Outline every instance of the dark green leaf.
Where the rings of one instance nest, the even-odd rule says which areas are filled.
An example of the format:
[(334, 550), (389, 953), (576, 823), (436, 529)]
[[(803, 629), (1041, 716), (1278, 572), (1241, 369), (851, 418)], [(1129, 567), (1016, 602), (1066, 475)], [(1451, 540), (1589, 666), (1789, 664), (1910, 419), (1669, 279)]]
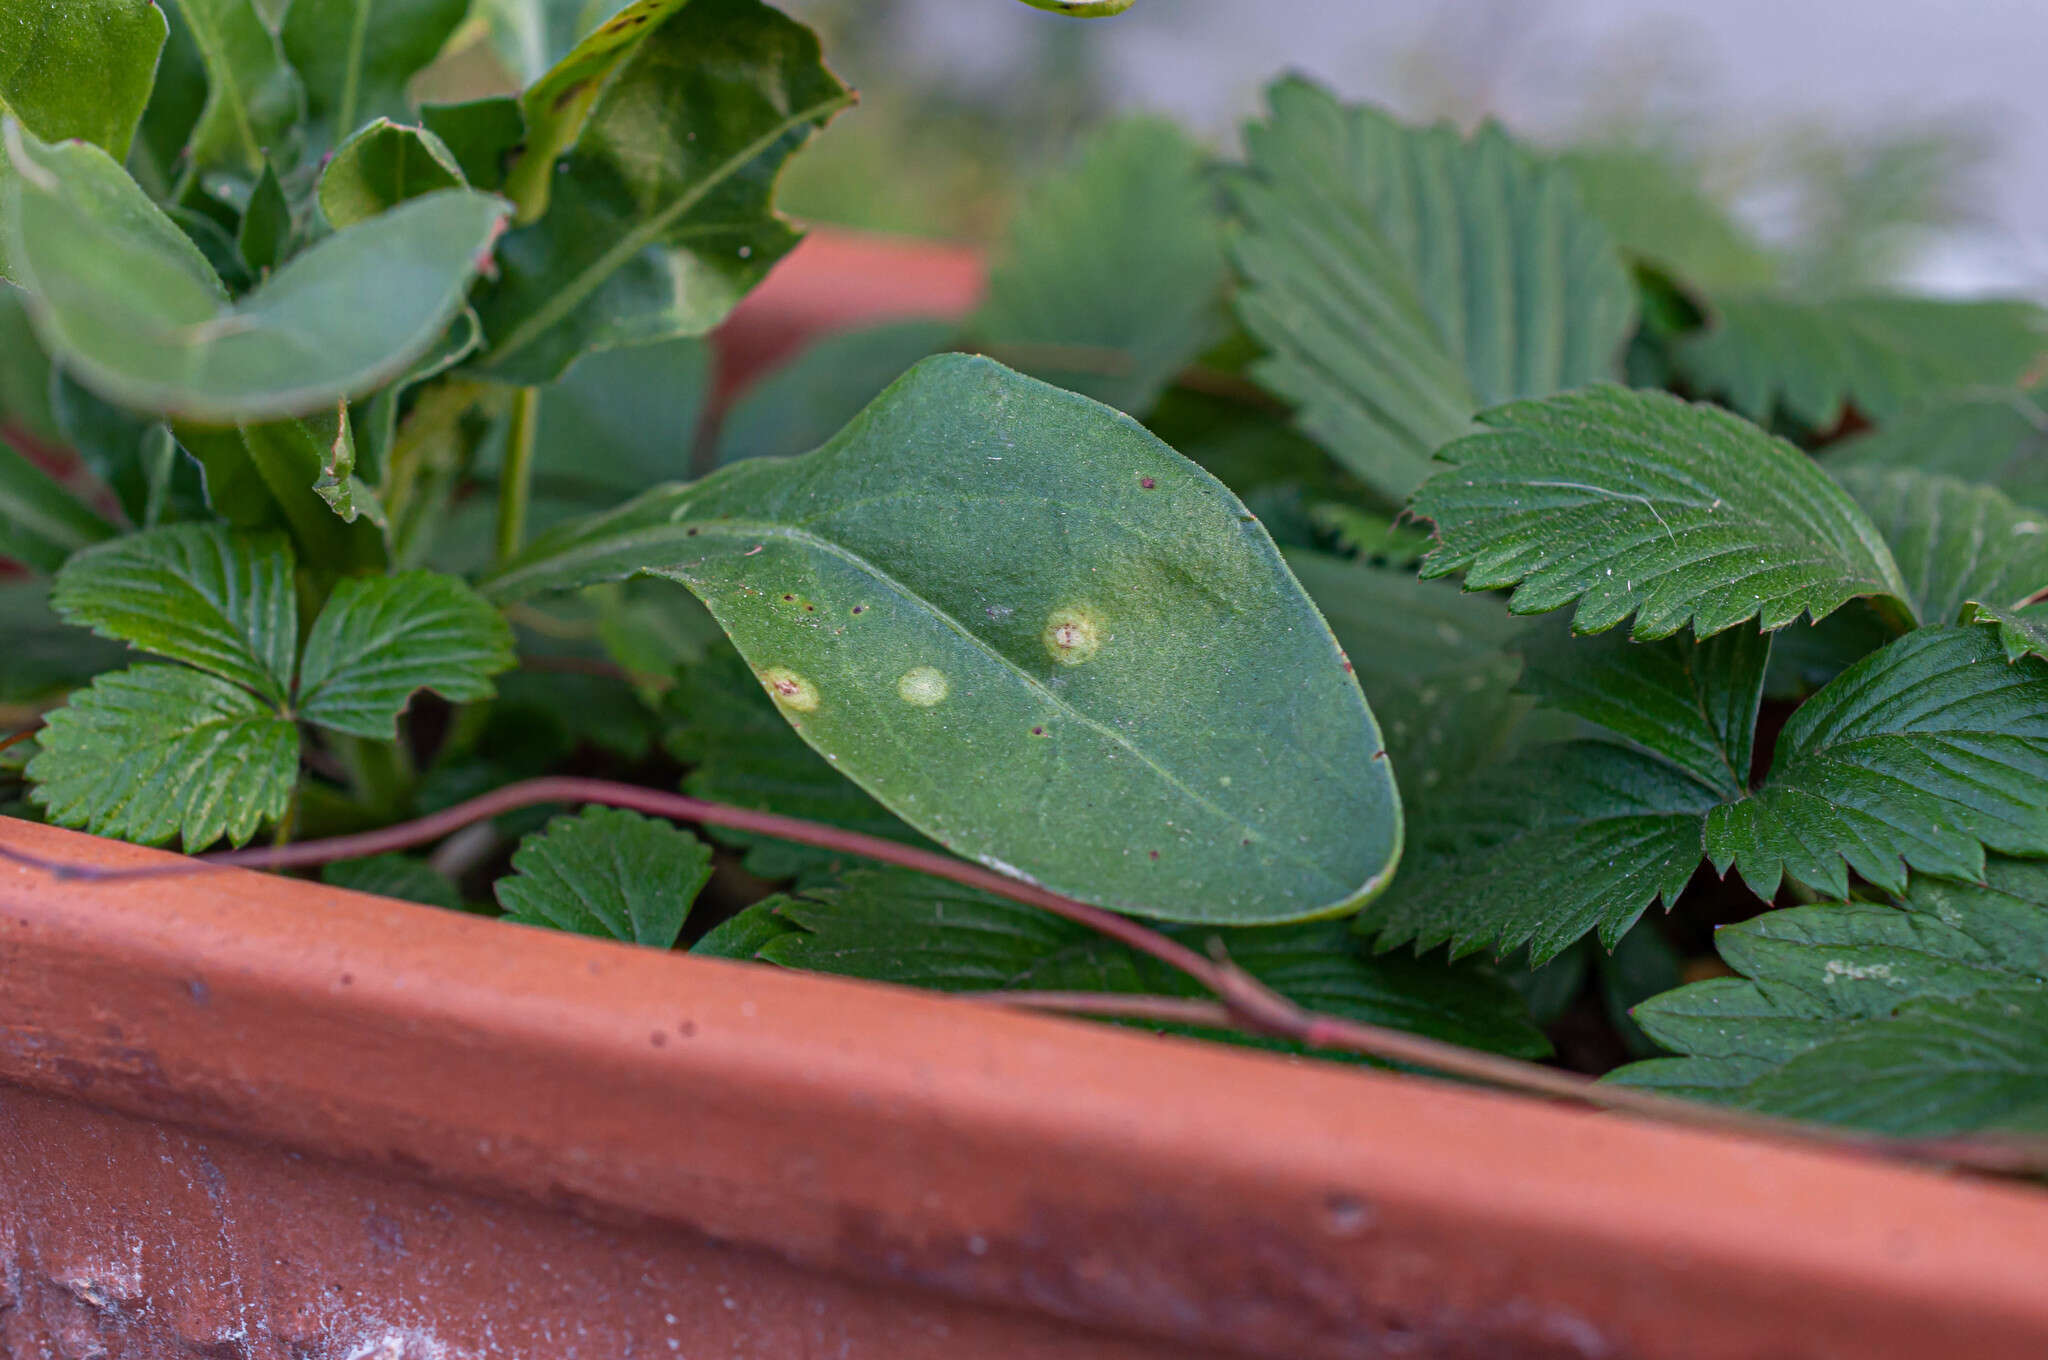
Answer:
[[(490, 345), (479, 366), (493, 378), (520, 383), (550, 382), (583, 352), (707, 332), (800, 238), (770, 206), (776, 174), (784, 161), (853, 96), (822, 66), (814, 34), (753, 0), (693, 0), (643, 39), (598, 94), (577, 92), (571, 102), (598, 97), (572, 151), (561, 164), (547, 214), (499, 243), (500, 279), (477, 304)], [(510, 187), (523, 206), (531, 206), (515, 185), (529, 164), (547, 171), (554, 154), (529, 92), (527, 112), (531, 142)], [(635, 33), (636, 11), (673, 5), (674, 0), (643, 0), (601, 28), (585, 46), (612, 32)]]
[(1740, 798), (1748, 788), (1751, 752), (1771, 637), (1740, 625), (1704, 641), (1682, 635), (1655, 642), (1637, 642), (1617, 632), (1582, 639), (1554, 629), (1528, 647), (1524, 688), (1548, 705), (1589, 720), (1666, 759), (1724, 798)]
[(2017, 609), (1994, 609), (1974, 604), (1964, 606), (1962, 622), (1994, 624), (2008, 660), (2016, 662), (2026, 654), (2048, 658), (2048, 601)]
[(1903, 891), (1907, 869), (1974, 880), (1983, 873), (1985, 846), (2009, 854), (2048, 855), (2048, 661), (2028, 657), (2009, 664), (1992, 633), (1979, 627), (1917, 629), (1850, 668), (1795, 711), (1778, 738), (1770, 775), (1751, 798), (1715, 809), (1707, 821), (1705, 849), (1719, 872), (1734, 864), (1749, 887), (1768, 901), (1785, 875), (1834, 897), (1847, 896), (1846, 868), (1888, 890)]
[(1398, 503), (1429, 475), (1432, 451), (1466, 432), (1479, 409), (1512, 399), (1545, 395), (1615, 375), (1633, 314), (1633, 292), (1607, 231), (1581, 207), (1569, 174), (1528, 155), (1491, 124), (1469, 141), (1448, 125), (1413, 130), (1370, 108), (1340, 105), (1327, 91), (1293, 78), (1270, 89), (1271, 120), (1247, 129), (1249, 168), (1233, 185), (1245, 228), (1233, 247), (1246, 284), (1237, 309), (1248, 331), (1272, 353), (1252, 369), (1259, 382), (1297, 406), (1300, 426), (1379, 492)]
[(202, 517), (206, 511), (205, 489), (199, 465), (180, 448), (165, 425), (108, 403), (58, 369), (50, 375), (50, 409), (65, 443), (77, 452), (84, 465), (116, 495), (131, 525), (154, 528), (158, 523)]
[(1476, 778), (1422, 827), (1412, 862), (1383, 900), (1360, 919), (1360, 929), (1377, 936), (1382, 949), (1413, 941), (1420, 951), (1449, 942), (1454, 958), (1492, 945), (1504, 954), (1526, 944), (1533, 963), (1542, 964), (1595, 927), (1610, 949), (1656, 899), (1672, 906), (1701, 861), (1701, 818), (1716, 801), (1709, 789), (1659, 759), (1597, 740), (1535, 747), (1518, 760)]
[(180, 837), (185, 851), (197, 852), (224, 836), (237, 845), (248, 840), (263, 822), (283, 817), (298, 770), (298, 735), (294, 724), (247, 690), (218, 678), (178, 666), (147, 665), (101, 676), (51, 715), (38, 737), (40, 749), (28, 767), (33, 797), (56, 823), (152, 845)]
[(706, 933), (689, 951), (694, 955), (742, 961), (753, 961), (770, 940), (801, 929), (777, 914), (775, 908), (783, 898), (769, 898), (749, 906)]
[(53, 608), (68, 621), (149, 652), (182, 661), (252, 690), (278, 707), (289, 695), (299, 632), (292, 552), (281, 535), (236, 533), (216, 525), (180, 525), (129, 535), (76, 555), (58, 576), (52, 595)]
[(380, 117), (404, 119), (408, 112), (407, 83), (434, 60), (469, 11), (467, 0), (291, 0), (280, 34), (284, 50), (304, 81), (309, 115), (327, 124), (330, 143), (346, 137), (362, 124)]
[(711, 874), (711, 850), (693, 836), (671, 824), (622, 810), (597, 808), (550, 822), (544, 832), (527, 837), (513, 857), (513, 874), (496, 882), (495, 891), (510, 920), (665, 949), (675, 947), (688, 912)]
[(467, 184), (495, 193), (504, 187), (508, 166), (526, 140), (524, 117), (517, 97), (497, 96), (458, 103), (424, 105), (418, 113), (424, 129), (438, 137), (454, 157)]
[[(650, 572), (682, 581), (706, 601), (803, 737), (904, 819), (954, 850), (1115, 908), (1161, 917), (1245, 924), (1340, 913), (1371, 898), (1400, 853), (1400, 813), (1376, 726), (1341, 651), (1260, 526), (1222, 486), (1115, 411), (969, 356), (941, 356), (921, 363), (828, 446), (802, 459), (742, 461), (691, 487), (668, 489), (538, 542), (490, 585), (501, 599)], [(1243, 713), (1284, 712), (1285, 722), (1246, 724)]]
[(57, 570), (73, 552), (112, 536), (115, 530), (65, 490), (45, 472), (0, 437), (0, 555), (45, 574)]
[(2026, 390), (1977, 390), (1920, 402), (1904, 410), (1876, 430), (1827, 447), (1823, 456), (1829, 470), (1906, 468), (1996, 486), (2018, 504), (2048, 511), (2048, 411), (2040, 404), (2048, 389), (2039, 386)]
[(452, 910), (460, 910), (464, 904), (454, 883), (423, 861), (403, 854), (390, 853), (363, 859), (341, 861), (327, 865), (321, 871), (322, 881), (331, 886)]
[(1909, 600), (1918, 619), (1931, 625), (1957, 622), (1966, 603), (1977, 602), (1995, 609), (2015, 608), (2048, 588), (2048, 515), (2021, 508), (1993, 487), (1902, 469), (1848, 468), (1839, 474), (1842, 485), (1857, 499), (1887, 539), (1910, 592)]
[[(774, 915), (796, 929), (770, 937), (759, 925), (750, 930), (757, 956), (783, 965), (947, 991), (1035, 989), (1188, 996), (1204, 995), (1197, 983), (1088, 929), (1038, 910), (924, 876), (897, 870), (855, 870), (833, 886), (815, 888), (775, 904)], [(1549, 1051), (1514, 990), (1484, 970), (1408, 958), (1365, 956), (1340, 921), (1220, 932), (1212, 927), (1168, 927), (1168, 933), (1201, 950), (1219, 941), (1233, 962), (1299, 1004), (1321, 1012), (1529, 1058)]]
[(979, 343), (1026, 372), (1132, 413), (1144, 413), (1171, 379), (1207, 347), (1220, 328), (1219, 303), (1226, 275), (1221, 219), (1199, 150), (1174, 124), (1157, 118), (1130, 118), (1097, 132), (1072, 165), (1034, 188), (1021, 205), (1011, 225), (1006, 253), (989, 277), (987, 298), (968, 328)]
[(281, 153), (305, 102), (303, 90), (275, 35), (251, 0), (179, 0), (179, 15), (195, 42), (205, 68), (209, 93), (187, 143), (193, 164), (201, 170), (219, 168), (244, 172), (252, 180), (260, 173), (268, 156)]
[(2048, 317), (2032, 303), (1881, 297), (1808, 302), (1769, 297), (1720, 299), (1714, 326), (1678, 348), (1680, 368), (1698, 390), (1725, 395), (1736, 409), (1762, 422), (1779, 410), (1815, 429), (1832, 429), (1850, 406), (1879, 422), (1915, 402), (1953, 389), (2015, 386), (2048, 351)]
[[(53, 377), (48, 357), (35, 336), (23, 296), (17, 289), (0, 286), (0, 367), (0, 422), (10, 423), (35, 435), (54, 438), (58, 432), (49, 396)], [(0, 247), (0, 274), (4, 274), (4, 247)]]
[(80, 138), (96, 144), (118, 159), (125, 157), (149, 96), (168, 26), (162, 12), (149, 0), (20, 0), (10, 5), (0, 30), (0, 112), (10, 112), (46, 142)]
[(1879, 532), (1847, 494), (1797, 449), (1727, 412), (1667, 396), (1603, 385), (1545, 400), (1516, 403), (1484, 413), (1486, 429), (1441, 451), (1448, 463), (1415, 497), (1414, 512), (1436, 522), (1442, 544), (1427, 560), (1425, 576), (1464, 570), (1468, 589), (1516, 586), (1511, 605), (1517, 613), (1540, 613), (1578, 601), (1574, 627), (1599, 632), (1635, 614), (1635, 637), (1666, 637), (1689, 623), (1704, 636), (1756, 617), (1766, 631), (1781, 628), (1806, 613), (1818, 620), (1859, 595), (1905, 598), (1908, 592)]
[(254, 276), (263, 277), (284, 259), (288, 252), (293, 231), (291, 209), (273, 168), (267, 161), (243, 213), (236, 241), (238, 254)]
[(338, 585), (309, 633), (298, 688), (298, 715), (312, 723), (364, 738), (395, 739), (397, 719), (418, 689), (431, 689), (454, 703), (488, 698), (493, 692), (490, 677), (514, 665), (511, 631), (497, 611), (458, 578), (429, 572), (411, 572), (392, 576), (348, 579)]
[(318, 197), (322, 211), (334, 228), (345, 228), (369, 220), (405, 202), (442, 190), (463, 186), (464, 180), (452, 152), (433, 134), (418, 128), (402, 127), (380, 118), (358, 131), (336, 150), (319, 180)]
[[(912, 319), (828, 334), (805, 347), (791, 360), (751, 386), (724, 415), (719, 430), (717, 461), (722, 465), (757, 456), (788, 456), (818, 448), (915, 363), (947, 347), (959, 328), (951, 322), (935, 319)], [(571, 381), (590, 360), (571, 371)]]
[(541, 399), (535, 451), (535, 480), (563, 498), (583, 501), (590, 509), (607, 508), (654, 485), (688, 476), (693, 437), (712, 388), (712, 353), (706, 341), (686, 338), (583, 356)]
[(1622, 1083), (1905, 1134), (1959, 1132), (1994, 1124), (2044, 1099), (2038, 1054), (2048, 1047), (2038, 1034), (2042, 975), (2048, 968), (2048, 863), (1992, 859), (1984, 886), (1918, 878), (1897, 906), (1851, 903), (1780, 910), (1718, 932), (1716, 947), (1740, 975), (1678, 988), (1637, 1007), (1635, 1017), (1656, 1040), (1685, 1056), (1635, 1064), (1614, 1075)]
[(334, 570), (380, 569), (385, 563), (384, 539), (368, 518), (352, 524), (340, 519), (315, 489), (334, 457), (341, 424), (338, 413), (306, 421), (286, 420), (234, 429), (181, 423), (176, 431), (180, 441), (202, 469), (208, 505), (233, 525), (250, 530), (288, 529), (304, 561)]
[(122, 404), (220, 423), (306, 413), (399, 375), (435, 343), (457, 311), (504, 212), (499, 200), (463, 189), (431, 194), (329, 238), (302, 253), (250, 294), (232, 303), (202, 256), (114, 162), (89, 144), (36, 145), (9, 123), (7, 152), (15, 170), (4, 179), (7, 261), (30, 295), (38, 332), (79, 378)]
[[(557, 158), (574, 146), (608, 82), (688, 0), (636, 0), (576, 43), (537, 78), (529, 77), (520, 101), (527, 148), (506, 178), (506, 195), (519, 205), (518, 221), (525, 223), (541, 217), (548, 209)], [(542, 58), (553, 58), (560, 44), (545, 40), (556, 34), (534, 34)], [(498, 0), (486, 7), (493, 10), (511, 8), (519, 0)], [(560, 8), (565, 0), (541, 0)]]

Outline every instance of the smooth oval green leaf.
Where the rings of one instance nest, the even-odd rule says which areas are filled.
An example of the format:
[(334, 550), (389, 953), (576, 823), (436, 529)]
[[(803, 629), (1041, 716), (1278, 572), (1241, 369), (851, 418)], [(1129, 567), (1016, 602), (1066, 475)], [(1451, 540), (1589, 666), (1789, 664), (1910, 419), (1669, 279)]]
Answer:
[[(854, 95), (823, 66), (815, 34), (754, 0), (695, 0), (651, 30), (607, 83), (555, 181), (545, 217), (509, 234), (498, 248), (501, 277), (477, 302), (490, 347), (475, 365), (494, 379), (529, 384), (553, 381), (583, 352), (707, 332), (794, 246), (800, 235), (771, 208), (775, 180), (782, 163)], [(520, 166), (551, 161), (529, 100), (530, 145)], [(607, 24), (600, 34), (633, 20), (636, 5)]]
[(711, 850), (696, 837), (666, 822), (619, 809), (591, 808), (574, 817), (555, 818), (543, 831), (527, 837), (512, 858), (513, 873), (495, 883), (495, 893), (509, 920), (664, 949), (674, 948), (691, 907), (711, 875)]
[(1853, 598), (1875, 595), (1905, 601), (1909, 593), (1880, 533), (1849, 495), (1796, 448), (1727, 412), (1665, 395), (1603, 386), (1498, 408), (1480, 417), (1487, 428), (1440, 451), (1444, 467), (1415, 495), (1413, 511), (1437, 524), (1440, 545), (1426, 561), (1426, 577), (1463, 570), (1467, 589), (1514, 588), (1511, 609), (1538, 614), (1578, 601), (1574, 628), (1599, 632), (1635, 615), (1634, 635), (1642, 640), (1668, 636), (1690, 623), (1703, 637), (1756, 617), (1766, 631), (1781, 628), (1805, 613), (1818, 620)]
[(338, 585), (310, 631), (301, 668), (297, 713), (305, 720), (338, 731), (375, 739), (395, 739), (397, 719), (418, 689), (431, 689), (455, 703), (487, 698), (493, 693), (490, 677), (514, 665), (511, 631), (496, 609), (458, 578), (431, 572), (411, 572), (392, 576), (347, 579)]
[(906, 821), (958, 852), (1090, 901), (1163, 919), (1248, 923), (1344, 913), (1379, 891), (1400, 853), (1401, 813), (1377, 727), (1341, 650), (1260, 525), (1224, 487), (1121, 414), (977, 358), (952, 354), (921, 363), (830, 444), (803, 459), (742, 461), (691, 487), (668, 489), (538, 542), (486, 587), (502, 599), (649, 572), (681, 580), (704, 599), (803, 737)]
[(56, 571), (73, 552), (112, 536), (116, 530), (60, 486), (54, 479), (0, 438), (0, 555), (43, 573)]
[(151, 0), (16, 0), (0, 18), (0, 112), (11, 112), (39, 137), (49, 141), (83, 139), (101, 147), (117, 159), (125, 158), (147, 102), (169, 28), (163, 13)]
[(52, 592), (52, 607), (68, 621), (151, 653), (184, 662), (245, 687), (279, 706), (288, 697), (298, 639), (298, 615), (292, 552), (282, 535), (241, 533), (216, 525), (179, 525), (132, 534), (76, 555), (59, 573)]
[(282, 155), (304, 107), (304, 91), (275, 34), (252, 0), (180, 0), (178, 9), (204, 64), (207, 83), (206, 101), (186, 145), (194, 167), (202, 171), (217, 168), (243, 172), (253, 181), (271, 154)]
[(419, 128), (403, 127), (380, 118), (358, 131), (336, 150), (319, 180), (318, 195), (321, 210), (337, 230), (369, 220), (406, 202), (437, 191), (464, 186), (464, 178), (452, 152), (432, 133)]
[(30, 294), (38, 332), (79, 378), (114, 401), (203, 421), (233, 423), (308, 413), (395, 377), (435, 343), (457, 311), (505, 212), (501, 200), (471, 191), (446, 189), (324, 239), (238, 301), (230, 303), (203, 257), (104, 153), (86, 144), (43, 147), (9, 122), (6, 148), (17, 173), (5, 177), (7, 256), (15, 278)]
[(309, 115), (328, 124), (332, 140), (344, 138), (364, 123), (381, 117), (404, 118), (410, 109), (406, 86), (412, 77), (432, 63), (470, 9), (468, 0), (291, 0), (280, 34), (284, 51), (304, 81)]
[(196, 853), (224, 836), (237, 845), (247, 841), (265, 821), (284, 816), (298, 770), (299, 737), (295, 725), (247, 689), (214, 676), (172, 665), (145, 665), (101, 676), (50, 716), (37, 738), (39, 750), (28, 766), (32, 797), (54, 822), (145, 844), (161, 844), (177, 836), (186, 851)]

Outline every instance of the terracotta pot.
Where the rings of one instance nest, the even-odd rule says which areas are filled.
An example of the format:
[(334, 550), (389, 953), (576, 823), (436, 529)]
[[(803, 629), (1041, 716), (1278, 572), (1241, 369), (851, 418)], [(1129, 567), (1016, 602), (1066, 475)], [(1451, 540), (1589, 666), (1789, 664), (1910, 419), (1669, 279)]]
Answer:
[[(2048, 1196), (1869, 1160), (1628, 1120), (1435, 1082), (1011, 1013), (946, 997), (619, 946), (234, 870), (96, 886), (0, 864), (0, 1357), (259, 1357), (263, 1360), (467, 1360), (471, 1357), (1133, 1360), (1137, 1357), (2041, 1357), (2048, 1347)], [(0, 843), (82, 864), (142, 865), (168, 856), (73, 833), (0, 819)], [(771, 330), (770, 295), (733, 325)]]

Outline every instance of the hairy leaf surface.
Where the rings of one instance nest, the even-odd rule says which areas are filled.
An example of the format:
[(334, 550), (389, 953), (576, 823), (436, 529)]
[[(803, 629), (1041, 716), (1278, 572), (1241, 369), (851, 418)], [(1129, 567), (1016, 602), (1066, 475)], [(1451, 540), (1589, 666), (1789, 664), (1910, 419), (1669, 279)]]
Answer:
[(117, 159), (125, 157), (146, 105), (168, 29), (164, 14), (149, 0), (20, 0), (9, 6), (5, 23), (0, 23), (0, 111), (17, 116), (35, 135), (49, 142), (80, 138), (98, 145)]
[(1541, 613), (1578, 601), (1574, 627), (1599, 632), (1635, 615), (1635, 637), (1665, 637), (1690, 624), (1704, 636), (1756, 617), (1768, 632), (1807, 614), (1818, 620), (1859, 595), (1907, 597), (1906, 587), (1878, 529), (1847, 494), (1799, 450), (1726, 412), (1659, 394), (1602, 386), (1543, 400), (1520, 402), (1485, 413), (1486, 429), (1441, 451), (1447, 463), (1415, 496), (1414, 513), (1436, 522), (1442, 544), (1426, 561), (1427, 577), (1465, 571), (1467, 589), (1515, 587), (1511, 606), (1517, 613)]
[(512, 632), (497, 610), (457, 577), (430, 572), (411, 572), (382, 577), (346, 579), (338, 585), (309, 632), (297, 691), (300, 717), (331, 729), (374, 739), (395, 739), (396, 721), (417, 691), (429, 688), (454, 703), (488, 698), (493, 692), (490, 677), (514, 666)]
[(214, 676), (172, 665), (145, 665), (101, 676), (51, 715), (38, 737), (39, 751), (28, 767), (33, 796), (54, 822), (146, 844), (160, 844), (178, 837), (188, 852), (197, 852), (224, 836), (237, 845), (247, 841), (265, 821), (283, 816), (297, 775), (299, 740), (295, 726), (250, 691)]
[(1481, 408), (1617, 376), (1619, 355), (1633, 317), (1633, 292), (1607, 231), (1581, 207), (1569, 174), (1530, 156), (1490, 124), (1468, 142), (1452, 128), (1407, 129), (1376, 109), (1342, 105), (1327, 91), (1295, 78), (1270, 89), (1271, 119), (1246, 129), (1249, 166), (1232, 187), (1246, 227), (1233, 248), (1246, 285), (1237, 304), (1245, 328), (1271, 353), (1252, 372), (1269, 390), (1296, 404), (1301, 427), (1379, 492), (1398, 503), (1431, 473), (1430, 454), (1466, 431)]
[(495, 891), (510, 920), (665, 949), (674, 947), (689, 911), (711, 874), (711, 850), (694, 836), (670, 823), (623, 810), (593, 807), (573, 817), (557, 817), (541, 832), (527, 837), (512, 858), (513, 874), (496, 882)]
[(1399, 853), (1400, 815), (1376, 726), (1339, 647), (1257, 523), (1222, 486), (1118, 413), (969, 356), (939, 356), (917, 367), (830, 444), (804, 459), (743, 461), (693, 486), (666, 490), (540, 541), (487, 585), (501, 599), (652, 571), (682, 581), (707, 602), (800, 734), (894, 812), (950, 848), (1103, 904), (1163, 918), (1249, 923), (1344, 912), (1376, 893)]
[(239, 533), (217, 525), (179, 525), (128, 535), (76, 555), (57, 576), (51, 604), (67, 620), (150, 653), (184, 662), (254, 691), (274, 705), (282, 706), (289, 696), (298, 638), (298, 611), (291, 550), (281, 535)]
[(83, 381), (123, 404), (221, 424), (310, 412), (398, 375), (437, 340), (456, 312), (504, 213), (499, 200), (463, 189), (432, 194), (330, 237), (299, 255), (247, 296), (231, 303), (206, 260), (111, 159), (90, 144), (40, 145), (9, 123), (6, 150), (14, 171), (2, 181), (8, 268), (30, 295), (38, 333)]
[(2031, 303), (1880, 297), (1811, 302), (1769, 297), (1744, 297), (1718, 301), (1715, 325), (1678, 347), (1680, 369), (1700, 391), (1724, 394), (1737, 411), (1763, 422), (1779, 410), (1816, 429), (1833, 428), (1850, 405), (1879, 422), (1919, 400), (1954, 389), (2016, 385), (2048, 350), (2048, 315)]

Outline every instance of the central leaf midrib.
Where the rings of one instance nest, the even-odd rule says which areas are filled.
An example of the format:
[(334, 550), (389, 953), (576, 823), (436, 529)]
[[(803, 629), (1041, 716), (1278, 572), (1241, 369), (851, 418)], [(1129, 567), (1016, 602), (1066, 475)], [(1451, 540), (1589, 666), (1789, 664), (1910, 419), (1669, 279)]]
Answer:
[(659, 239), (667, 227), (704, 199), (716, 187), (754, 161), (793, 128), (822, 117), (852, 101), (852, 92), (844, 92), (789, 116), (729, 158), (666, 207), (631, 230), (587, 268), (579, 273), (494, 348), (488, 366), (496, 367), (567, 317), (631, 258)]
[[(1259, 827), (1221, 807), (1188, 786), (1125, 736), (1070, 704), (914, 588), (853, 551), (807, 531), (787, 526), (744, 521), (727, 520), (692, 524), (704, 536), (787, 539), (841, 559), (897, 591), (934, 616), (1002, 668), (1016, 676), (1035, 696), (1128, 752), (1191, 803), (1256, 837), (1288, 861), (1313, 870), (1318, 876), (1336, 881), (1327, 869), (1291, 850)], [(682, 527), (688, 521), (678, 518), (672, 527)], [(1351, 891), (1339, 882), (1339, 891)]]

